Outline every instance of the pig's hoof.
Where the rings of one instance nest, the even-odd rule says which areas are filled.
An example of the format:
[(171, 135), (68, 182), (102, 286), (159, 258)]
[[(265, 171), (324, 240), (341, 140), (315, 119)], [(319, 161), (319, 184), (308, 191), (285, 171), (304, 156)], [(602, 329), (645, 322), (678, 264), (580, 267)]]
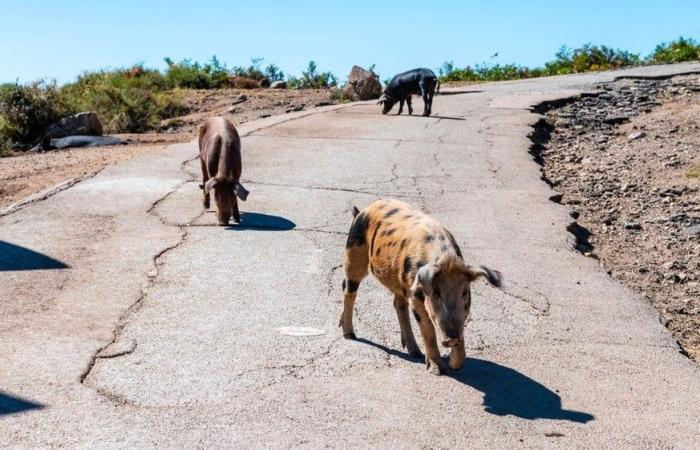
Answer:
[(344, 333), (344, 335), (343, 335), (345, 339), (354, 340), (358, 339), (357, 338), (354, 332), (347, 332), (349, 333)]
[(444, 364), (441, 359), (438, 362), (427, 359), (427, 370), (433, 374), (436, 375), (443, 375), (447, 373), (447, 369), (446, 369)]
[(458, 371), (462, 368), (464, 360), (462, 358), (462, 360), (458, 362), (454, 362), (451, 360), (449, 361), (449, 365), (450, 369), (454, 371)]

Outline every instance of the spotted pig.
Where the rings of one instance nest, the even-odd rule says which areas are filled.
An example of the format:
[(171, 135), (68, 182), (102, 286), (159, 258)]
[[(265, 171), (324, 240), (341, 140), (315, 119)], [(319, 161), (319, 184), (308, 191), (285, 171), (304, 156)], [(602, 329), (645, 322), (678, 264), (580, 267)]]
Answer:
[(343, 308), (340, 321), (344, 336), (349, 339), (356, 339), (353, 324), (353, 311), (359, 284), (369, 271), (394, 295), (394, 304), (400, 327), (402, 344), (412, 356), (419, 357), (421, 353), (414, 336), (408, 313), (409, 306), (421, 331), (425, 347), (427, 369), (438, 375), (446, 372), (438, 346), (438, 337), (443, 346), (451, 349), (449, 360), (449, 367), (458, 371), (465, 359), (464, 326), (469, 314), (471, 302), (470, 283), (481, 276), (495, 287), (501, 287), (501, 273), (482, 266), (475, 267), (465, 263), (459, 247), (451, 233), (436, 220), (405, 203), (395, 200), (378, 200), (361, 211), (354, 207), (355, 217), (348, 234), (344, 267), (345, 273), (343, 284)]

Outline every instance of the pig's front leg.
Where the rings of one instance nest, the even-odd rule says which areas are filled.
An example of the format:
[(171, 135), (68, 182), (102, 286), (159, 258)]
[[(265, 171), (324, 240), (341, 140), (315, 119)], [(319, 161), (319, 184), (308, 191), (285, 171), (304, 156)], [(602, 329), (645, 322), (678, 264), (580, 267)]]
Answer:
[(426, 358), (426, 368), (432, 373), (436, 375), (441, 375), (447, 373), (446, 369), (439, 350), (436, 337), (435, 329), (422, 302), (418, 300), (414, 300), (412, 306), (419, 319), (419, 325), (425, 348)]

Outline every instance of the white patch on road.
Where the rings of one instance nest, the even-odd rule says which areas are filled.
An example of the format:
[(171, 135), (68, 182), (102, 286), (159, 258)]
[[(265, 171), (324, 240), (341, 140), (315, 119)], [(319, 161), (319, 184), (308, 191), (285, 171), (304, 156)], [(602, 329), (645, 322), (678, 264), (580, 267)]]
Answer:
[(327, 331), (311, 327), (297, 326), (287, 326), (283, 327), (277, 328), (277, 331), (281, 334), (285, 335), (301, 337), (312, 336), (317, 336), (324, 335)]

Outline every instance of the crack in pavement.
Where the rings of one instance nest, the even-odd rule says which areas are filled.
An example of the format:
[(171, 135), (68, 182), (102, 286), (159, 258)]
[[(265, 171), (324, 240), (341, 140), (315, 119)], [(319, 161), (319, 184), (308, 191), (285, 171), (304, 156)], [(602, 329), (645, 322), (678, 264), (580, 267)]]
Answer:
[[(80, 384), (88, 386), (87, 380), (101, 354), (109, 347), (117, 343), (123, 331), (136, 312), (140, 310), (149, 291), (154, 285), (163, 264), (161, 258), (169, 252), (179, 247), (185, 243), (189, 234), (187, 230), (189, 225), (171, 224), (156, 212), (157, 207), (187, 183), (196, 182), (197, 175), (186, 169), (189, 163), (198, 159), (199, 156), (185, 160), (180, 165), (180, 169), (186, 176), (185, 180), (177, 184), (169, 191), (151, 204), (146, 213), (157, 218), (163, 226), (180, 228), (180, 237), (177, 242), (164, 248), (152, 257), (152, 268), (147, 272), (145, 284), (141, 287), (137, 299), (121, 314), (113, 331), (112, 339), (97, 349), (91, 356), (86, 367), (80, 374), (78, 378)], [(133, 403), (121, 396), (103, 388), (98, 385), (88, 385), (98, 393), (117, 405), (128, 405)], [(314, 111), (307, 114), (293, 117), (287, 120), (276, 122), (268, 126), (252, 130), (242, 135), (242, 137), (250, 136), (254, 133), (280, 124), (327, 111)], [(137, 348), (134, 342), (134, 348), (114, 355), (116, 357), (132, 353)], [(192, 221), (199, 219), (207, 211), (201, 211)], [(302, 231), (312, 231), (325, 232), (320, 230), (298, 230)], [(338, 109), (342, 109), (355, 105), (349, 105)], [(329, 347), (326, 353), (331, 352)], [(91, 175), (99, 173), (102, 169)]]
[[(546, 295), (508, 279), (508, 284), (515, 286), (526, 293), (517, 293), (510, 289), (502, 289), (501, 292), (510, 297), (524, 302), (535, 311), (538, 316), (548, 316), (551, 304), (549, 299)], [(539, 305), (532, 299), (526, 294), (532, 294), (543, 299), (544, 301), (544, 305)]]
[[(79, 376), (79, 384), (88, 385), (86, 381), (98, 359), (103, 358), (99, 355), (113, 345), (117, 343), (129, 321), (137, 311), (141, 309), (148, 292), (153, 286), (163, 264), (160, 260), (165, 254), (179, 247), (185, 242), (188, 235), (187, 229), (182, 226), (177, 226), (180, 230), (180, 237), (177, 242), (162, 249), (152, 257), (152, 268), (146, 273), (146, 282), (142, 286), (136, 299), (120, 316), (115, 327), (111, 340), (97, 349), (90, 358), (87, 366)], [(162, 225), (171, 226), (159, 215), (155, 211), (156, 207), (187, 183), (195, 181), (186, 169), (186, 165), (199, 157), (184, 160), (180, 165), (180, 170), (189, 177), (177, 184), (162, 197), (153, 202), (146, 213), (158, 219)], [(104, 388), (90, 385), (95, 391), (118, 404), (124, 404), (126, 399), (111, 393), (106, 394)], [(113, 357), (122, 356), (133, 352), (136, 347), (134, 343), (134, 348), (128, 352), (124, 352)]]

